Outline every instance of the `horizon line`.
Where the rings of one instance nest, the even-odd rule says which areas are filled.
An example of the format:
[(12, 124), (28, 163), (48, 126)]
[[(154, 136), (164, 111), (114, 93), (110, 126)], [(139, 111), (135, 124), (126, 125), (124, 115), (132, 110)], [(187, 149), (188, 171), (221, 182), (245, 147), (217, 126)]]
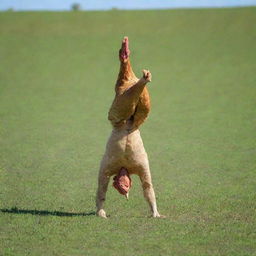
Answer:
[(256, 7), (256, 3), (255, 5), (232, 5), (226, 6), (228, 5), (218, 6), (193, 6), (181, 7), (183, 6), (177, 7), (162, 7), (142, 8), (121, 8), (115, 7), (103, 9), (84, 9), (82, 8), (78, 10), (66, 9), (46, 9), (28, 9), (16, 9), (12, 7), (5, 9), (0, 9), (0, 12), (6, 12), (10, 11), (17, 12), (45, 12), (43, 11), (52, 12), (84, 12), (105, 11), (136, 11), (165, 10), (190, 9), (224, 9), (241, 8), (245, 8)]

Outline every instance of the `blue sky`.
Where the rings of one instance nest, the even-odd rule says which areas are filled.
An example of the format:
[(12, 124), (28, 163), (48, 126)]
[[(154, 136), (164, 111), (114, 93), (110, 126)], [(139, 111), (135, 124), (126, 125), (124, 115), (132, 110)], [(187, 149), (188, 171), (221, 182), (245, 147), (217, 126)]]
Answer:
[(201, 7), (220, 7), (243, 6), (256, 6), (256, 0), (0, 0), (0, 10), (5, 10), (9, 8), (13, 8), (15, 10), (69, 10), (72, 3), (79, 3), (83, 9), (88, 10), (105, 10), (110, 9), (114, 7), (122, 9), (147, 9), (164, 8)]

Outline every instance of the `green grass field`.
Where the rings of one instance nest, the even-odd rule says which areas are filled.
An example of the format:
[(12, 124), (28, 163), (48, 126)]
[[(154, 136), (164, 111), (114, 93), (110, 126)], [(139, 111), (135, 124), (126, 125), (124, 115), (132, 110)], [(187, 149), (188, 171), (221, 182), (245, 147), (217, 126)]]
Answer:
[[(0, 255), (6, 256), (43, 255), (69, 256), (84, 255), (162, 256), (226, 255), (239, 256), (256, 255), (256, 95), (256, 8), (239, 8), (233, 9), (144, 11), (123, 11), (54, 13), (42, 12), (0, 13), (0, 209)], [(111, 218), (104, 220), (95, 216), (95, 195), (99, 165), (111, 127), (107, 119), (107, 112), (114, 95), (114, 85), (119, 66), (117, 53), (124, 35), (129, 36), (132, 62), (135, 71), (139, 76), (143, 68), (149, 68), (154, 78), (149, 86), (152, 102), (151, 115), (141, 129), (142, 136), (149, 158), (160, 213), (166, 215), (166, 219), (149, 219), (149, 209), (142, 195), (139, 179), (133, 176), (133, 185), (128, 202), (110, 186), (107, 194), (106, 209)]]

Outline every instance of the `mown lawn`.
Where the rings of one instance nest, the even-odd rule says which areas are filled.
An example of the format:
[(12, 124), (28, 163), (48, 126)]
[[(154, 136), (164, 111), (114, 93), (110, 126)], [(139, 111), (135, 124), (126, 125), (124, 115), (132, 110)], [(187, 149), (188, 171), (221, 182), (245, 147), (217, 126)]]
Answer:
[[(144, 11), (128, 11), (52, 13), (42, 12), (0, 13), (0, 255), (8, 256), (39, 255), (96, 255), (150, 256), (167, 255), (230, 255), (234, 256), (256, 255), (256, 88), (256, 8), (237, 8), (233, 9)], [(114, 85), (118, 70), (117, 52), (123, 35), (129, 36), (134, 70), (139, 75), (143, 68), (151, 69), (153, 80), (149, 87), (152, 100), (152, 111), (141, 132), (149, 158), (160, 213), (167, 215), (166, 219), (148, 219), (149, 212), (137, 177), (133, 177), (133, 185), (128, 202), (110, 186), (107, 196), (106, 209), (111, 218), (104, 220), (96, 217), (94, 205), (98, 168), (111, 127), (107, 120), (107, 113), (114, 94)]]

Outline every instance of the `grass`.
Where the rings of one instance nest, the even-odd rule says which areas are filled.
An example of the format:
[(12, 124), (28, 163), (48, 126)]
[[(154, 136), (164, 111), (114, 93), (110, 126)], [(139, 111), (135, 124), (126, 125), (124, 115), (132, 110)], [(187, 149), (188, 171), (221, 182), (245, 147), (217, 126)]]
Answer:
[[(138, 256), (163, 255), (256, 255), (256, 193), (256, 141), (255, 137), (256, 87), (256, 8), (237, 8), (231, 9), (144, 11), (125, 11), (58, 13), (36, 12), (0, 13), (0, 183), (0, 255), (58, 255), (130, 255)], [(98, 168), (111, 128), (107, 120), (107, 112), (114, 95), (114, 85), (118, 70), (117, 52), (123, 35), (129, 35), (134, 69), (138, 75), (143, 68), (149, 68), (153, 76), (150, 91), (153, 105), (150, 117), (140, 130), (150, 159), (151, 169), (160, 213), (167, 215), (167, 219), (149, 219), (148, 207), (144, 201), (138, 178), (133, 176), (134, 183), (128, 202), (110, 187), (107, 195), (106, 210), (110, 217), (107, 221), (96, 217), (94, 204)]]

